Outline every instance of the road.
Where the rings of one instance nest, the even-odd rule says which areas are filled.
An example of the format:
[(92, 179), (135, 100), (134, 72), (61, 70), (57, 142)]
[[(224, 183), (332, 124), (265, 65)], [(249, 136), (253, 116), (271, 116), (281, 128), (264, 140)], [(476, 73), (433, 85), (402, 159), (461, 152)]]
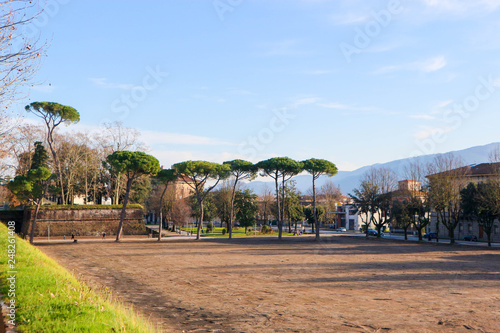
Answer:
[[(355, 232), (341, 232), (330, 230), (321, 230), (321, 234), (326, 234), (336, 236), (343, 236), (362, 237), (366, 237), (365, 233)], [(474, 242), (459, 240), (455, 240), (456, 245), (457, 244), (469, 246), (479, 246), (486, 247), (488, 246), (487, 242)], [(385, 233), (383, 238), (387, 239), (391, 239), (404, 240), (404, 235), (396, 234)], [(419, 241), (417, 236), (408, 235), (408, 241)], [(449, 244), (449, 239), (440, 239), (440, 243)], [(492, 243), (492, 247), (500, 247), (500, 243)], [(306, 229), (306, 232), (310, 232), (311, 230)], [(431, 240), (431, 242), (436, 242), (436, 240)], [(424, 239), (425, 242), (428, 242), (427, 239)]]
[[(356, 232), (342, 232), (326, 229), (321, 229), (321, 235), (352, 237), (366, 237), (364, 233)], [(38, 243), (65, 242), (70, 243), (74, 241), (69, 238), (65, 239), (61, 237), (36, 237), (35, 240)], [(166, 231), (163, 231), (163, 237), (170, 238), (177, 238), (194, 239), (196, 235), (187, 235), (184, 231), (180, 234)], [(78, 237), (78, 241), (93, 241), (110, 242), (115, 240), (115, 236), (110, 236), (103, 239), (100, 237)], [(156, 241), (157, 237), (151, 237), (145, 236), (124, 236), (121, 241), (131, 241), (144, 240)], [(485, 242), (472, 242), (460, 240), (455, 240), (456, 244), (467, 246), (473, 246), (486, 247), (489, 245)], [(404, 235), (385, 233), (383, 237), (385, 239), (404, 240)], [(307, 232), (299, 237), (314, 237), (314, 235), (309, 227), (304, 230)], [(408, 234), (408, 241), (412, 241), (417, 242), (419, 237)], [(445, 244), (449, 244), (449, 239), (440, 239), (440, 243)], [(492, 247), (496, 248), (500, 248), (500, 243), (492, 243)], [(147, 226), (154, 231), (155, 227)], [(423, 242), (428, 242), (425, 238)], [(436, 240), (431, 240), (431, 242), (436, 242)], [(155, 230), (159, 230), (157, 226)]]

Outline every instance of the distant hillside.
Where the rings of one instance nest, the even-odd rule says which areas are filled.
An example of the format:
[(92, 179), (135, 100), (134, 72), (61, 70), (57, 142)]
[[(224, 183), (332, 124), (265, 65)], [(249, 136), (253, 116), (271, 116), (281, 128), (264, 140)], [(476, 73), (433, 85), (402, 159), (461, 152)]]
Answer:
[[(320, 177), (316, 183), (319, 188), (322, 185), (328, 180), (332, 181), (341, 189), (342, 193), (346, 195), (359, 185), (360, 178), (364, 173), (372, 167), (385, 167), (391, 169), (402, 179), (404, 176), (404, 168), (412, 161), (418, 159), (424, 164), (430, 163), (438, 154), (431, 154), (412, 158), (402, 159), (389, 162), (376, 164), (362, 167), (352, 171), (339, 171), (337, 175), (333, 177)], [(487, 145), (473, 147), (462, 150), (451, 152), (456, 156), (462, 158), (466, 164), (475, 164), (488, 162), (490, 153), (497, 147), (500, 146), (500, 143), (492, 143)], [(304, 195), (310, 191), (312, 184), (311, 176), (307, 175), (300, 175), (293, 178), (297, 183), (297, 187)], [(266, 187), (273, 191), (274, 183), (270, 181), (254, 181), (244, 185), (258, 194), (262, 194)]]

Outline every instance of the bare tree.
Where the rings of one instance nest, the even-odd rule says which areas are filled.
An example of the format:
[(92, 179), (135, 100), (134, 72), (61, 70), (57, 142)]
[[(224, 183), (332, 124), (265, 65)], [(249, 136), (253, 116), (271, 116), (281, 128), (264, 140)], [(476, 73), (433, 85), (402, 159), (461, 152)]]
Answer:
[(111, 154), (116, 151), (122, 151), (126, 150), (133, 151), (147, 151), (148, 147), (144, 143), (140, 141), (140, 133), (137, 129), (126, 127), (124, 126), (123, 122), (115, 121), (113, 122), (103, 124), (103, 131), (97, 135), (96, 139), (99, 143), (101, 147), (105, 150), (105, 154)]
[[(430, 222), (430, 206), (428, 186), (428, 181), (426, 177), (427, 169), (419, 159), (413, 159), (404, 169), (405, 177), (409, 180), (419, 182), (417, 187), (417, 183), (410, 184), (410, 187), (404, 191), (405, 196), (408, 198), (406, 207), (411, 222), (417, 231), (418, 233), (419, 240), (422, 240), (422, 231)], [(406, 230), (405, 228), (405, 239), (407, 239)]]
[(500, 144), (498, 144), (490, 151), (489, 158), (490, 163), (496, 163), (500, 162)]
[[(217, 189), (213, 193), (214, 202), (216, 209), (218, 217), (222, 223), (226, 223), (226, 230), (230, 231), (230, 225), (232, 221), (231, 216), (231, 212), (232, 194), (235, 183), (235, 179), (228, 179), (223, 181)], [(235, 193), (239, 191), (241, 187), (241, 184), (236, 184)]]
[(12, 170), (17, 175), (26, 175), (31, 165), (32, 158), (32, 154), (34, 150), (34, 142), (38, 141), (43, 142), (45, 137), (45, 135), (43, 127), (27, 124), (21, 124), (10, 133), (8, 144), (3, 145), (8, 152), (8, 154), (3, 161), (2, 171)]
[(35, 73), (38, 69), (41, 57), (45, 53), (47, 44), (41, 43), (36, 39), (28, 39), (22, 29), (32, 22), (42, 11), (39, 6), (37, 1), (1, 0), (0, 3), (0, 109), (4, 110), (14, 101), (27, 95), (27, 91), (21, 88), (30, 86)]
[(176, 227), (181, 227), (186, 224), (190, 222), (192, 214), (192, 210), (186, 199), (176, 199), (172, 207), (170, 214), (169, 214), (173, 224), (173, 232)]
[(265, 186), (263, 192), (263, 193), (259, 198), (259, 209), (258, 214), (260, 218), (264, 220), (264, 223), (267, 223), (270, 218), (273, 214), (271, 209), (275, 206), (274, 202), (275, 198), (271, 189), (266, 185)]
[(378, 209), (377, 203), (378, 189), (375, 185), (365, 180), (361, 182), (360, 187), (353, 190), (353, 194), (349, 194), (349, 195), (353, 201), (353, 205), (361, 219), (363, 224), (365, 227), (366, 237), (368, 237), (368, 229), (375, 219), (375, 215)]
[[(102, 151), (102, 161), (109, 155), (116, 151), (141, 151), (146, 152), (150, 149), (140, 141), (140, 132), (136, 129), (125, 127), (122, 122), (115, 121), (110, 123), (104, 123), (103, 131), (97, 135), (96, 139)], [(113, 204), (118, 204), (120, 196), (123, 191), (125, 181), (123, 175), (119, 174), (110, 173), (112, 184), (112, 194)]]
[(462, 215), (461, 197), (460, 192), (466, 187), (467, 183), (466, 176), (470, 169), (469, 167), (465, 166), (462, 160), (450, 153), (443, 155), (438, 155), (429, 166), (429, 196), (430, 202), (437, 215), (437, 224), (436, 229), (439, 230), (439, 223), (442, 223), (447, 229), (451, 244), (455, 243), (455, 230)]
[(342, 200), (342, 193), (340, 189), (330, 180), (327, 180), (321, 187), (319, 191), (320, 196), (322, 196), (325, 202), (325, 208), (327, 212), (330, 212), (335, 210), (336, 204), (341, 202)]
[[(35, 1), (0, 0), (0, 158), (5, 159), (9, 152), (9, 147), (13, 139), (11, 135), (12, 130), (20, 125), (18, 122), (14, 121), (8, 111), (8, 107), (15, 101), (25, 97), (29, 91), (27, 88), (33, 84), (33, 79), (34, 75), (38, 69), (41, 57), (46, 51), (46, 43), (41, 43), (36, 39), (30, 39), (23, 32), (23, 28), (29, 24), (34, 18), (42, 12)], [(8, 166), (3, 163), (0, 166), (5, 171)]]
[(372, 167), (363, 175), (362, 180), (373, 185), (377, 187), (379, 193), (388, 193), (394, 191), (397, 187), (397, 176), (393, 170), (385, 167), (376, 168)]
[(355, 190), (353, 195), (351, 196), (358, 211), (367, 215), (367, 228), (371, 223), (378, 231), (377, 237), (380, 237), (383, 229), (389, 221), (389, 214), (392, 203), (392, 194), (396, 188), (397, 175), (390, 169), (386, 168), (372, 168), (363, 175), (360, 188)]

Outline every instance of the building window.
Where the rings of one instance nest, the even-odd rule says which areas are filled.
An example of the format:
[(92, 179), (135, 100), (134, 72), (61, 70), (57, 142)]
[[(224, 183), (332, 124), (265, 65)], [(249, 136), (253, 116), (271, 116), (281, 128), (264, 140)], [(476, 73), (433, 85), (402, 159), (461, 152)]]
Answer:
[(494, 234), (498, 234), (499, 232), (499, 226), (495, 224), (494, 227)]
[(468, 225), (468, 233), (472, 233), (472, 225), (470, 222)]
[(463, 232), (463, 227), (462, 223), (459, 223), (459, 232)]

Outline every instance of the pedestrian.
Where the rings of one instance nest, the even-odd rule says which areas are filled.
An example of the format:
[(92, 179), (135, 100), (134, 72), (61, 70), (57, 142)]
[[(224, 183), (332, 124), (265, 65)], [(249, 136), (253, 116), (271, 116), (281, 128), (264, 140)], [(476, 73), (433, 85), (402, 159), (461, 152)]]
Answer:
[(106, 235), (106, 234), (104, 231), (102, 234), (102, 239), (105, 239)]
[(71, 239), (75, 239), (75, 237), (74, 233), (72, 233), (71, 238)]

